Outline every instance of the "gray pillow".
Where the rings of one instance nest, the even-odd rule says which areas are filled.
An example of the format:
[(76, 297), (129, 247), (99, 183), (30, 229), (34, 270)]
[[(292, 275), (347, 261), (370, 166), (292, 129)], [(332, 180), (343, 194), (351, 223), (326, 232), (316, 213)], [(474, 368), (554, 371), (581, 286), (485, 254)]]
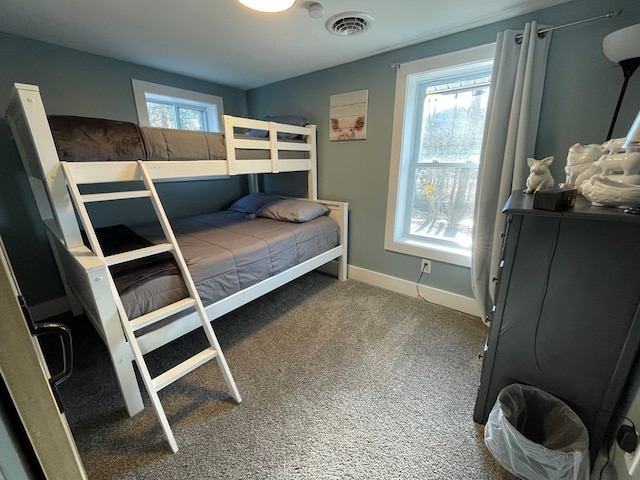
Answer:
[(261, 208), (269, 203), (282, 199), (280, 196), (261, 193), (255, 193), (244, 196), (232, 204), (229, 208), (231, 210), (242, 213), (254, 214)]
[(330, 210), (327, 206), (309, 201), (293, 199), (285, 199), (272, 202), (264, 206), (256, 212), (256, 216), (278, 220), (299, 223), (310, 221), (320, 216), (327, 214)]
[[(286, 115), (274, 116), (268, 115), (260, 119), (264, 121), (271, 121), (279, 123), (297, 126), (305, 126), (309, 123), (305, 117), (296, 115)], [(253, 129), (246, 133), (248, 136), (265, 138), (269, 136), (269, 132), (266, 130)], [(283, 132), (278, 132), (278, 139), (297, 139), (302, 136), (296, 134)]]

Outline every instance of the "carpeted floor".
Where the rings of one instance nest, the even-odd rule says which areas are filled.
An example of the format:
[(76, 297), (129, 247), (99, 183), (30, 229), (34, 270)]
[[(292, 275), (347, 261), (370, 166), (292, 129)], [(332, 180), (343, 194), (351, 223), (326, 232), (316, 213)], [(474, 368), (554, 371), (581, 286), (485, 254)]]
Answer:
[[(237, 406), (228, 397), (216, 363), (211, 361), (159, 393), (180, 450), (171, 454), (145, 392), (146, 410), (130, 419), (126, 414), (104, 346), (83, 317), (68, 320), (74, 339), (75, 371), (59, 390), (89, 479), (417, 479), (496, 480), (516, 478), (502, 469), (483, 446), (483, 428), (471, 420), (481, 365), (479, 357), (487, 331), (477, 318), (351, 280), (343, 283), (321, 274), (312, 273), (214, 322), (214, 327), (244, 401)], [(196, 331), (148, 356), (150, 370), (167, 367), (205, 347), (204, 335)]]

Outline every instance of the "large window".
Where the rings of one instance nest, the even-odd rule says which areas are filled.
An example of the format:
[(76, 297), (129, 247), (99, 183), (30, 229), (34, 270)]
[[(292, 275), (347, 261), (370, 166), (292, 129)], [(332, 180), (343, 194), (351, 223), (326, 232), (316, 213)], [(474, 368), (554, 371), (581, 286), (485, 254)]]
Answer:
[(471, 235), (478, 168), (490, 85), (494, 45), (490, 45), (400, 65), (397, 77), (389, 193), (385, 242), (386, 249), (466, 266), (470, 265)]
[(132, 83), (138, 116), (140, 125), (167, 128), (206, 131), (220, 131), (221, 121), (223, 113), (223, 102), (221, 97), (176, 88), (133, 79)]

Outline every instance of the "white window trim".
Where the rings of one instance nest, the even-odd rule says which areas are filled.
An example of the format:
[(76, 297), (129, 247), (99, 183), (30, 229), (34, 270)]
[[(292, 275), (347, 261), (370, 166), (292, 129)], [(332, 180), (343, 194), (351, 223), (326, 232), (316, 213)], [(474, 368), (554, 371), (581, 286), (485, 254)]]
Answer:
[[(138, 116), (138, 121), (141, 126), (150, 126), (145, 94), (148, 93), (174, 99), (179, 99), (186, 104), (192, 102), (198, 106), (205, 106), (209, 131), (222, 131), (222, 120), (224, 113), (222, 97), (212, 95), (144, 81), (131, 79), (135, 103)], [(206, 107), (208, 105), (215, 105), (215, 109), (211, 107)]]
[(407, 93), (407, 84), (409, 75), (488, 60), (493, 60), (495, 52), (495, 43), (485, 45), (401, 64), (397, 73), (392, 138), (389, 182), (385, 232), (385, 249), (422, 258), (427, 258), (448, 263), (467, 267), (471, 267), (471, 254), (470, 250), (431, 244), (427, 245), (416, 241), (397, 240), (394, 233), (398, 228), (398, 222), (402, 223), (402, 214), (398, 215), (398, 195), (401, 163), (403, 148), (408, 147), (404, 133), (405, 105)]

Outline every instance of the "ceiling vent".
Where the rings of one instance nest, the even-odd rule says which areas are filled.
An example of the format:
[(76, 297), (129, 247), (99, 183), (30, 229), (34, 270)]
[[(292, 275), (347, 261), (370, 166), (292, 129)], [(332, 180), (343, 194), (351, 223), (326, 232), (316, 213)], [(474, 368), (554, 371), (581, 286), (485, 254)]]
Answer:
[(344, 37), (359, 35), (365, 32), (373, 26), (374, 21), (373, 17), (368, 14), (361, 12), (345, 12), (332, 17), (327, 21), (326, 28), (333, 34)]

